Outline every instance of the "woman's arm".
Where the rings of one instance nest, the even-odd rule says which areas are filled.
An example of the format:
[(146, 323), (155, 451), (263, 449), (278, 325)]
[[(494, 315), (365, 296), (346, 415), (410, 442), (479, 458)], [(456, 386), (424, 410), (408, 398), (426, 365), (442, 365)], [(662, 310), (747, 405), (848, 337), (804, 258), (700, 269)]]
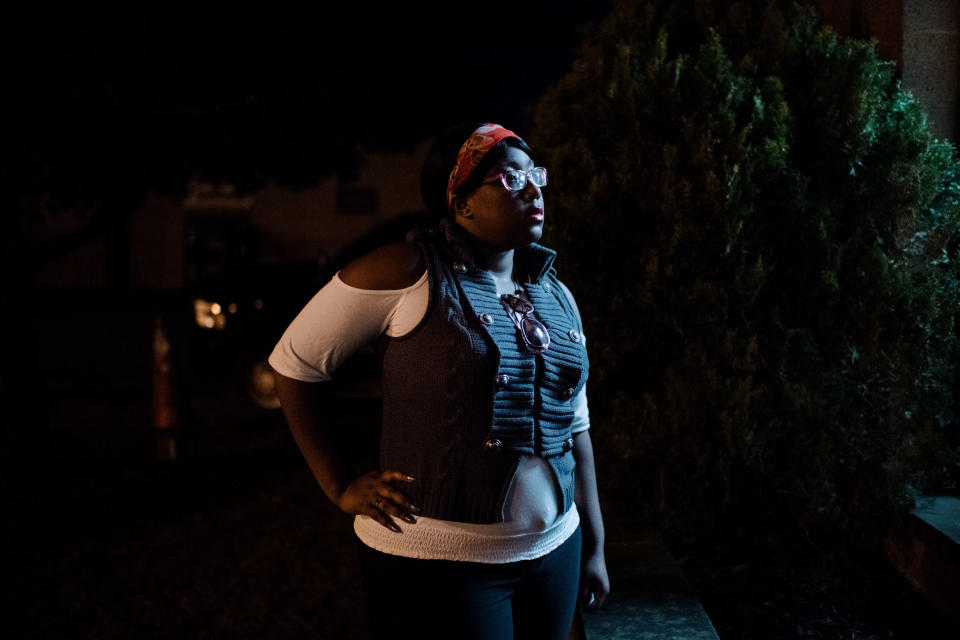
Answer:
[[(573, 434), (574, 441), (573, 454), (576, 462), (575, 475), (575, 501), (581, 517), (583, 533), (582, 560), (580, 591), (581, 603), (585, 611), (594, 612), (601, 607), (610, 591), (610, 584), (605, 562), (604, 548), (605, 536), (596, 483), (596, 476), (592, 443), (588, 429)], [(579, 310), (571, 291), (561, 282), (559, 283), (578, 320), (578, 324), (582, 327)]]
[(413, 514), (419, 511), (404, 494), (393, 487), (392, 482), (412, 482), (413, 478), (398, 470), (374, 471), (355, 477), (348, 459), (338, 447), (337, 440), (324, 419), (323, 402), (325, 394), (318, 383), (303, 382), (275, 373), (278, 391), (283, 411), (294, 438), (308, 465), (321, 488), (331, 501), (346, 513), (370, 516), (382, 525), (398, 533), (400, 529), (389, 516), (395, 516), (411, 523), (415, 521)]
[(384, 526), (398, 532), (399, 528), (390, 516), (397, 516), (410, 523), (418, 509), (400, 492), (389, 483), (414, 481), (407, 474), (397, 470), (374, 471), (355, 477), (350, 461), (341, 449), (332, 427), (326, 421), (325, 405), (330, 399), (321, 382), (309, 382), (285, 375), (279, 371), (307, 379), (327, 379), (343, 358), (377, 337), (388, 325), (394, 311), (395, 297), (375, 294), (408, 288), (422, 277), (425, 267), (419, 251), (411, 245), (399, 243), (382, 247), (356, 260), (340, 272), (339, 279), (347, 287), (337, 287), (334, 281), (315, 296), (291, 323), (271, 357), (280, 402), (293, 436), (319, 485), (333, 503), (346, 513), (368, 515)]
[(323, 407), (328, 396), (323, 382), (303, 382), (275, 372), (276, 384), (282, 409), (294, 439), (319, 485), (330, 500), (337, 505), (345, 488), (353, 479), (353, 473), (348, 458), (338, 451), (336, 440), (325, 421)]
[(593, 612), (600, 608), (611, 590), (605, 562), (604, 548), (605, 536), (596, 483), (593, 449), (588, 429), (574, 434), (573, 454), (576, 462), (575, 475), (575, 501), (581, 516), (583, 532), (582, 562), (580, 596), (584, 611)]

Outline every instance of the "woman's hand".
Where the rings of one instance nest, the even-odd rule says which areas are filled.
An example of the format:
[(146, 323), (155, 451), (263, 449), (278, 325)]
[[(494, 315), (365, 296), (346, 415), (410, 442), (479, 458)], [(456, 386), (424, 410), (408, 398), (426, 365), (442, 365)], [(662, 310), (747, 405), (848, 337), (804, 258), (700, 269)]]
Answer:
[(607, 572), (603, 551), (599, 550), (585, 557), (581, 568), (580, 595), (581, 606), (585, 612), (592, 613), (597, 611), (603, 604), (610, 591), (610, 584)]
[(414, 515), (420, 512), (419, 508), (411, 503), (405, 494), (393, 487), (390, 483), (395, 482), (413, 483), (416, 479), (400, 471), (390, 470), (382, 472), (373, 471), (358, 477), (344, 489), (336, 503), (341, 510), (349, 514), (369, 516), (385, 527), (397, 533), (403, 533), (400, 528), (390, 517), (395, 516), (410, 524), (416, 523)]

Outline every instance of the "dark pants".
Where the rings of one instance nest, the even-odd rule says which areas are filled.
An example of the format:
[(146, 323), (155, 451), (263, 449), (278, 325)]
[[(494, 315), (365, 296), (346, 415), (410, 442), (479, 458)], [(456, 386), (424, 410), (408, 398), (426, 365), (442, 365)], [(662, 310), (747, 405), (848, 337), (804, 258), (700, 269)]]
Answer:
[(566, 639), (573, 620), (579, 581), (581, 546), (581, 531), (579, 527), (574, 534), (558, 548), (541, 558), (504, 564), (493, 564), (404, 558), (378, 552), (360, 542), (359, 560), (370, 626), (375, 638), (425, 638), (503, 640)]

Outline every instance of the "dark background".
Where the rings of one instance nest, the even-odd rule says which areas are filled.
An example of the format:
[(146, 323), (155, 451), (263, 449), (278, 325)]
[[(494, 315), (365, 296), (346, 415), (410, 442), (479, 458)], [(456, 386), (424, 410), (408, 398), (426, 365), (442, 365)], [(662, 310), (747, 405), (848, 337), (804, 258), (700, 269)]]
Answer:
[[(326, 501), (294, 447), (280, 413), (252, 407), (234, 380), (233, 361), (197, 377), (189, 326), (178, 325), (186, 291), (136, 291), (130, 286), (127, 220), (152, 191), (182, 198), (189, 180), (234, 184), (242, 195), (273, 182), (306, 189), (331, 174), (353, 175), (364, 162), (360, 151), (407, 151), (453, 122), (497, 120), (525, 136), (539, 96), (569, 69), (579, 38), (613, 3), (564, 1), (545, 3), (459, 3), (428, 9), (358, 3), (323, 6), (149, 3), (140, 7), (18, 6), (3, 21), (6, 108), (2, 181), (0, 329), (4, 446), (2, 450), (3, 528), (10, 533), (3, 560), (17, 580), (13, 637), (363, 637), (350, 520)], [(106, 245), (104, 287), (92, 290), (36, 289), (35, 274), (93, 239)], [(177, 427), (155, 429), (152, 335), (157, 314), (166, 319), (174, 350)], [(885, 57), (899, 59), (903, 46), (884, 39), (884, 25), (897, 20), (867, 2), (820, 2), (840, 32), (862, 37), (879, 36)], [(332, 402), (331, 416), (345, 431), (362, 437), (376, 421), (375, 398), (343, 396)], [(30, 220), (66, 216), (83, 221), (65, 233), (41, 239), (29, 235)], [(306, 272), (293, 300), (329, 272)], [(890, 585), (878, 609), (903, 595)], [(785, 589), (780, 575), (765, 591)], [(610, 520), (611, 534), (625, 525)]]
[[(253, 7), (221, 2), (188, 4), (150, 3), (141, 7), (19, 7), (4, 20), (6, 106), (0, 307), (5, 448), (2, 454), (4, 561), (16, 583), (12, 637), (364, 637), (350, 521), (323, 497), (289, 436), (281, 414), (251, 405), (237, 381), (233, 354), (249, 343), (276, 338), (276, 324), (250, 326), (248, 333), (203, 333), (191, 324), (190, 291), (136, 289), (130, 280), (129, 220), (152, 192), (182, 199), (190, 180), (233, 185), (241, 196), (271, 183), (308, 188), (335, 173), (349, 177), (364, 162), (360, 151), (406, 151), (454, 122), (497, 120), (525, 135), (538, 96), (567, 71), (583, 31), (609, 9), (609, 2), (462, 3), (426, 10), (358, 3), (304, 8), (271, 3)], [(35, 286), (38, 272), (93, 243), (104, 243), (103, 287)], [(376, 398), (346, 392), (331, 400), (330, 416), (343, 431), (363, 438), (376, 423)], [(329, 275), (329, 267), (291, 265), (300, 286), (277, 292), (288, 300), (286, 315)], [(158, 393), (153, 322), (163, 319), (173, 370)], [(238, 282), (260, 292), (277, 290), (261, 270)], [(64, 222), (64, 231), (39, 238), (32, 230)], [(158, 406), (173, 416), (171, 428), (157, 429)]]
[(530, 109), (542, 91), (566, 71), (584, 26), (605, 14), (610, 2), (512, 3), (498, 7), (465, 2), (434, 9), (340, 3), (331, 7), (242, 7), (231, 3), (161, 4), (135, 9), (34, 11), (7, 22), (15, 58), (8, 83), (17, 88), (13, 101), (17, 150), (33, 164), (22, 175), (40, 179), (35, 170), (45, 168), (54, 174), (41, 176), (51, 185), (85, 181), (87, 193), (97, 188), (89, 180), (123, 175), (176, 189), (195, 174), (252, 185), (269, 177), (309, 184), (331, 168), (348, 167), (358, 142), (373, 148), (405, 148), (449, 124), (474, 119), (502, 120), (520, 128), (530, 127)]

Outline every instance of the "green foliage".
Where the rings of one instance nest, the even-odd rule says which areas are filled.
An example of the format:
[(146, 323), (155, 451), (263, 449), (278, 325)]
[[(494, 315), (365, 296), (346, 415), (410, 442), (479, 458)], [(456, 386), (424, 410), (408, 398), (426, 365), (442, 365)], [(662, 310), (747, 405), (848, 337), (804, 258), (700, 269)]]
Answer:
[(561, 251), (560, 269), (581, 302), (591, 346), (591, 403), (603, 476), (633, 497), (644, 513), (685, 530), (710, 526), (724, 515), (750, 504), (757, 512), (785, 505), (803, 527), (831, 524), (857, 534), (907, 509), (913, 491), (943, 487), (957, 467), (954, 384), (957, 342), (960, 169), (953, 146), (931, 138), (921, 106), (895, 81), (893, 64), (878, 60), (873, 43), (840, 39), (808, 10), (788, 2), (627, 1), (617, 3), (611, 15), (584, 41), (571, 71), (538, 104), (533, 142), (550, 173), (551, 243)]

